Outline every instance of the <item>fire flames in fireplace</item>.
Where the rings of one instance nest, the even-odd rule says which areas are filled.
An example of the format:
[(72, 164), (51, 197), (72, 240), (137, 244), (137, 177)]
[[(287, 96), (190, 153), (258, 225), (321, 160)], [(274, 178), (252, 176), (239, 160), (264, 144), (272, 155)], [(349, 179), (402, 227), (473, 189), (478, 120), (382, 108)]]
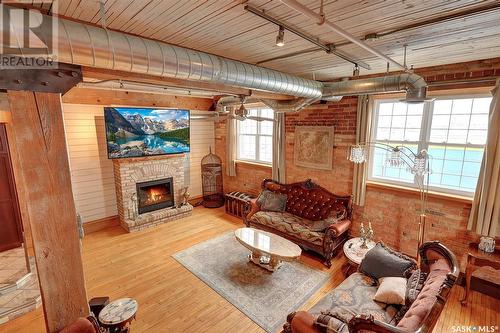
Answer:
[(158, 186), (154, 186), (150, 187), (146, 190), (146, 198), (144, 201), (144, 205), (149, 205), (164, 201), (170, 198), (165, 187), (166, 186), (159, 185)]
[(173, 181), (171, 177), (166, 179), (162, 179), (146, 182), (136, 184), (138, 197), (138, 208), (139, 214), (173, 206), (174, 205), (173, 188)]

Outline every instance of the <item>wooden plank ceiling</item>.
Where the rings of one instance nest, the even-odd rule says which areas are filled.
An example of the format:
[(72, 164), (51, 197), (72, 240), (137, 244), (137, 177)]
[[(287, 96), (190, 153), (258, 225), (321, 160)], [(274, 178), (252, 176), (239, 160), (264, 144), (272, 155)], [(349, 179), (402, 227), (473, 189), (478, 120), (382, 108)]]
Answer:
[[(105, 0), (106, 25), (110, 28), (254, 64), (264, 60), (312, 48), (312, 44), (288, 32), (285, 33), (285, 47), (276, 47), (275, 42), (277, 31), (276, 26), (244, 10), (244, 4), (253, 5), (327, 43), (341, 43), (346, 41), (324, 26), (320, 26), (275, 0), (252, 0), (248, 1), (226, 0)], [(408, 44), (408, 64), (422, 67), (491, 58), (500, 56), (500, 4), (498, 0), (333, 0), (325, 0), (325, 14), (328, 19), (360, 38), (370, 33), (380, 33), (416, 23), (488, 5), (499, 4), (496, 9), (436, 24), (407, 30), (367, 42), (398, 62), (403, 63), (403, 45)], [(263, 63), (266, 67), (310, 78), (325, 80), (352, 75), (353, 65), (332, 55), (319, 51)], [(98, 24), (102, 24), (97, 0), (58, 0), (58, 15)], [(387, 64), (352, 43), (338, 48), (372, 65), (372, 71), (362, 70), (361, 75), (384, 72)], [(319, 10), (320, 0), (302, 0), (309, 8)]]

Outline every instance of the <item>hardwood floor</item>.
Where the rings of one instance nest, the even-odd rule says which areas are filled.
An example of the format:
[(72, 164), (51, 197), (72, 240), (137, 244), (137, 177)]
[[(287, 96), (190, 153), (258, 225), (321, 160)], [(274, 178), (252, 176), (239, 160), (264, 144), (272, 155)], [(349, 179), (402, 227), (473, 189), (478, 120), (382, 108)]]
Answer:
[[(135, 298), (139, 303), (138, 319), (133, 322), (132, 329), (134, 333), (147, 332), (264, 332), (257, 325), (209, 287), (173, 259), (171, 255), (193, 245), (242, 226), (241, 221), (224, 213), (223, 209), (207, 209), (199, 207), (195, 209), (191, 217), (171, 222), (161, 226), (136, 233), (127, 233), (119, 227), (108, 228), (88, 235), (83, 242), (83, 261), (88, 298), (106, 295), (113, 299), (128, 296)], [(447, 304), (434, 332), (453, 332), (452, 325), (500, 325), (499, 315), (500, 301), (472, 291), (468, 307), (462, 307), (458, 300), (463, 295), (463, 288), (458, 286), (453, 289), (451, 299)], [(35, 333), (44, 332), (43, 311), (39, 309), (0, 326), (0, 333)], [(341, 252), (335, 260), (331, 270), (331, 278), (302, 308), (308, 309), (325, 294), (344, 279), (340, 267), (346, 262)], [(308, 255), (304, 255), (300, 258), (305, 263), (327, 271), (321, 263)]]

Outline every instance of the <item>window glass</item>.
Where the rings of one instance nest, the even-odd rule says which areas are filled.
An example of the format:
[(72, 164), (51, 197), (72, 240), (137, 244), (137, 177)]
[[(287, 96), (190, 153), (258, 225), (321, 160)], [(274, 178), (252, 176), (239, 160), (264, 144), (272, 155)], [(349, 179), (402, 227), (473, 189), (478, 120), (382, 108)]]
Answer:
[[(429, 185), (433, 190), (472, 195), (475, 189), (480, 170), (488, 130), (489, 108), (492, 97), (468, 97), (466, 98), (439, 98), (433, 101), (419, 104), (407, 104), (396, 101), (383, 101), (376, 103), (375, 117), (373, 123), (372, 140), (393, 146), (402, 145), (409, 148), (415, 153), (425, 148), (431, 157), (431, 173), (429, 179)], [(409, 170), (409, 166), (399, 167), (390, 166), (387, 162), (389, 153), (385, 149), (377, 148), (372, 150), (373, 157), (371, 163), (370, 178), (380, 181), (386, 180), (392, 183), (401, 183), (412, 186), (416, 186), (414, 176)]]
[(272, 140), (274, 119), (274, 113), (272, 109), (264, 108), (253, 108), (248, 110), (250, 116), (260, 118), (259, 120), (247, 119), (242, 121), (238, 120), (237, 123), (237, 159), (268, 164), (272, 163)]

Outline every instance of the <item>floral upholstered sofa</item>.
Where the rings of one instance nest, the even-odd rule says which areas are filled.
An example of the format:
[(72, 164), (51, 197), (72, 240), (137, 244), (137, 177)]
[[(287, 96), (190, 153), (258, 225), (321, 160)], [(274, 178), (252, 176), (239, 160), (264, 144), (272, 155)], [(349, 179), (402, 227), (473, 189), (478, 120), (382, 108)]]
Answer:
[(418, 293), (414, 293), (410, 302), (400, 306), (381, 303), (373, 300), (377, 290), (377, 286), (372, 278), (360, 272), (352, 274), (336, 288), (326, 295), (308, 311), (302, 311), (291, 313), (288, 317), (284, 327), (283, 333), (328, 333), (332, 332), (345, 333), (359, 332), (398, 333), (431, 333), (448, 298), (449, 293), (457, 278), (459, 271), (457, 261), (453, 253), (440, 243), (435, 241), (424, 243), (419, 250), (421, 258), (419, 271), (413, 270), (412, 276), (417, 275), (422, 277)]
[(247, 226), (265, 230), (279, 235), (290, 240), (305, 249), (311, 250), (323, 256), (325, 265), (329, 267), (337, 249), (347, 238), (347, 232), (351, 224), (352, 209), (350, 196), (338, 196), (315, 184), (311, 180), (290, 184), (283, 184), (267, 179), (262, 182), (262, 190), (271, 192), (286, 196), (286, 204), (283, 211), (268, 211), (262, 210), (258, 198), (252, 200), (247, 203), (244, 219)]

